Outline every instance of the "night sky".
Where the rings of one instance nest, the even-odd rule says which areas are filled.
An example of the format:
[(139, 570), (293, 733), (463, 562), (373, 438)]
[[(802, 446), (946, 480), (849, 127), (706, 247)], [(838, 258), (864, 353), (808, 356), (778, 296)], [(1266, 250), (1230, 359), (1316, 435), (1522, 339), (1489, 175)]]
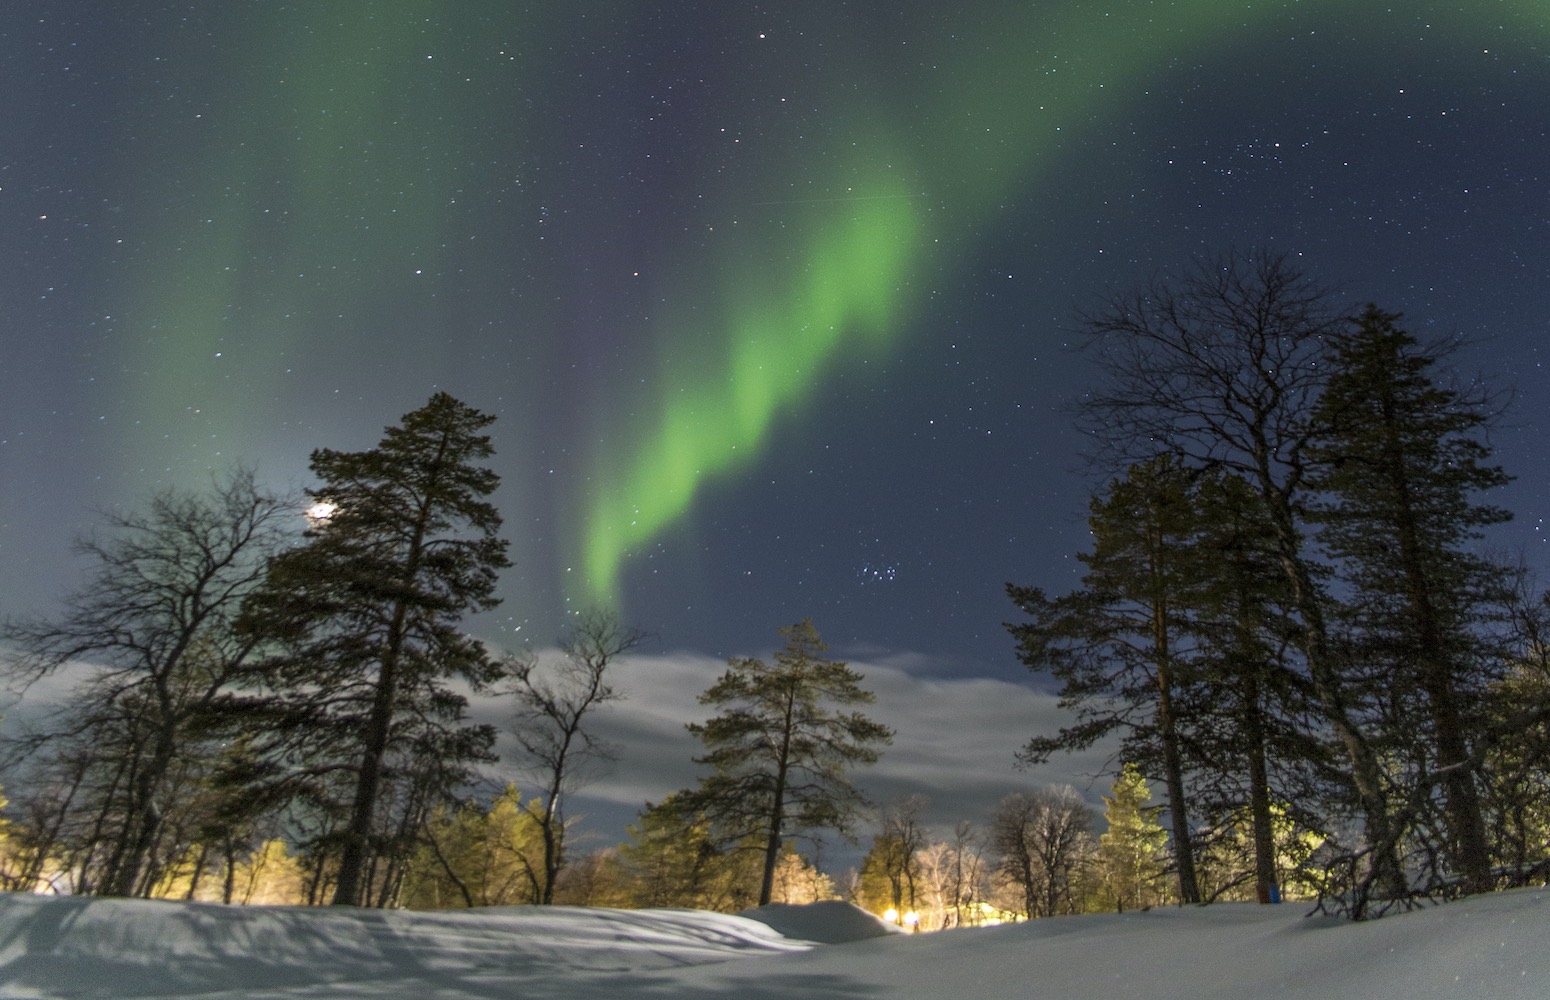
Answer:
[[(1550, 390), (1550, 10), (1543, 1), (1189, 0), (910, 2), (239, 2), (9, 2), (0, 24), (0, 613), (50, 613), (83, 571), (68, 547), (108, 509), (246, 462), (276, 489), (306, 487), (312, 448), (363, 449), (439, 388), (499, 418), (492, 429), (511, 556), (499, 611), (473, 625), (494, 647), (552, 643), (573, 608), (604, 601), (652, 631), (674, 693), (690, 706), (726, 656), (771, 652), (777, 627), (810, 614), (837, 656), (877, 666), (892, 682), (979, 691), (983, 708), (1032, 683), (1004, 633), (1006, 580), (1062, 591), (1076, 581), (1092, 479), (1069, 413), (1092, 376), (1076, 338), (1075, 313), (1199, 255), (1260, 246), (1287, 253), (1350, 300), (1404, 313), (1412, 332), (1465, 338), (1458, 364), (1516, 389), (1516, 404), (1492, 440), (1515, 483), (1497, 499), (1518, 515), (1491, 540), (1542, 565), (1549, 468), (1538, 432)], [(1031, 730), (1011, 720), (979, 749), (999, 777)]]

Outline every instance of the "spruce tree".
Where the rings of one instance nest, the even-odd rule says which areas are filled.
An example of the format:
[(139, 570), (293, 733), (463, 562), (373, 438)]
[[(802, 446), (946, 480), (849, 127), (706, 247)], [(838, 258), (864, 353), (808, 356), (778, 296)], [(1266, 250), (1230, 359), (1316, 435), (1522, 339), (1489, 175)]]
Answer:
[(1413, 690), (1424, 702), (1413, 718), (1396, 718), (1390, 725), (1425, 730), (1443, 795), (1449, 859), (1466, 892), (1488, 891), (1494, 885), (1470, 737), (1479, 727), (1478, 703), (1487, 678), (1481, 676), (1475, 633), (1486, 601), (1503, 585), (1504, 572), (1470, 550), (1482, 527), (1509, 519), (1505, 510), (1479, 501), (1478, 496), (1509, 481), (1480, 438), (1489, 416), (1481, 404), (1435, 382), (1432, 370), (1439, 355), (1396, 325), (1399, 317), (1370, 304), (1334, 342), (1331, 374), (1317, 413), (1322, 432), (1311, 455), (1321, 469), (1315, 485), (1326, 494), (1314, 517), (1322, 523), (1321, 542), (1338, 561), (1340, 578), (1350, 592), (1346, 618), (1355, 633), (1355, 654), (1374, 665), (1389, 703)]
[(771, 665), (754, 658), (735, 658), (718, 682), (700, 696), (700, 703), (722, 707), (724, 712), (702, 724), (690, 724), (687, 729), (702, 740), (708, 752), (695, 761), (713, 768), (686, 800), (713, 817), (729, 842), (752, 838), (764, 855), (758, 903), (769, 903), (785, 837), (803, 830), (833, 829), (849, 836), (856, 811), (866, 800), (847, 778), (848, 767), (876, 762), (893, 731), (857, 712), (836, 709), (873, 702), (874, 696), (861, 687), (861, 676), (844, 664), (821, 656), (826, 648), (810, 618), (780, 630), (787, 641)]
[(1107, 829), (1099, 838), (1096, 861), (1101, 904), (1119, 910), (1143, 908), (1162, 901), (1161, 886), (1164, 867), (1164, 845), (1167, 835), (1155, 819), (1156, 808), (1148, 805), (1152, 795), (1145, 778), (1134, 764), (1126, 764), (1112, 786), (1112, 795), (1104, 797)]
[(459, 676), (478, 687), (495, 679), (499, 670), (481, 645), (458, 627), (464, 614), (494, 607), (497, 570), (508, 565), (497, 510), (486, 499), (498, 485), (498, 475), (479, 464), (494, 451), (484, 430), (494, 419), (441, 392), (386, 432), (376, 448), (356, 453), (319, 449), (310, 463), (321, 484), (312, 490), (314, 526), (307, 544), (284, 553), (272, 561), (265, 587), (247, 606), (244, 626), (275, 650), (256, 681), (277, 696), (249, 703), (285, 725), (297, 740), (326, 744), (334, 766), (352, 775), (333, 903), (355, 906), (366, 900), (366, 875), (385, 772), (392, 752), (432, 752), (447, 762), (441, 781), (455, 780), (459, 765), (487, 756), (494, 731), (462, 725), (466, 700), (446, 683)]

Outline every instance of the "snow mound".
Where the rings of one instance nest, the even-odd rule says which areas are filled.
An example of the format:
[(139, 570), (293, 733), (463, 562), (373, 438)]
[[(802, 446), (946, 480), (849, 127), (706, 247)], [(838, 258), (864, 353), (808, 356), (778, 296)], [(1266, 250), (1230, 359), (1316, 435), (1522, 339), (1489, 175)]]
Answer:
[(634, 911), (561, 907), (514, 907), (424, 912), (292, 907), (230, 907), (217, 904), (0, 894), (0, 997), (131, 998), (199, 996), (356, 996), (388, 997), (505, 996), (491, 986), (522, 983), (521, 996), (572, 996), (567, 990), (530, 989), (553, 978), (575, 986), (606, 978), (724, 961), (741, 956), (807, 950), (812, 944), (787, 940), (766, 925), (729, 915), (685, 910)]
[(739, 916), (767, 925), (785, 938), (822, 944), (841, 944), (901, 933), (900, 929), (851, 904), (840, 901), (826, 901), (802, 905), (772, 904), (741, 912)]
[[(429, 912), (249, 907), (0, 894), (0, 998), (295, 1000), (302, 997), (396, 1000), (910, 1000), (948, 996), (990, 1000), (1242, 1000), (1269, 996), (1282, 1000), (1547, 1000), (1550, 986), (1550, 891), (1536, 889), (1481, 896), (1362, 924), (1306, 916), (1306, 906), (1223, 905), (1065, 918), (992, 928), (917, 935), (898, 934), (845, 904), (763, 908), (744, 916), (681, 910), (632, 911), (535, 907)], [(848, 941), (838, 948), (814, 942)]]

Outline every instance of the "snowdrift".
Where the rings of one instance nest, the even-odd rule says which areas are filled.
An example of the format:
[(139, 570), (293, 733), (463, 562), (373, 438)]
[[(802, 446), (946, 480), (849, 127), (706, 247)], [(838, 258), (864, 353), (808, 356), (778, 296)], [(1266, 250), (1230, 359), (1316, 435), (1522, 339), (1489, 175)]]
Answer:
[(632, 911), (538, 907), (428, 913), (254, 907), (0, 895), (0, 997), (274, 998), (327, 997), (460, 1000), (464, 998), (733, 998), (751, 1000), (960, 997), (981, 1000), (1161, 998), (1534, 998), (1550, 998), (1550, 892), (1523, 890), (1356, 924), (1305, 915), (1305, 908), (1232, 905), (1070, 918), (919, 936), (903, 935), (845, 904), (766, 908), (737, 916), (678, 910)]

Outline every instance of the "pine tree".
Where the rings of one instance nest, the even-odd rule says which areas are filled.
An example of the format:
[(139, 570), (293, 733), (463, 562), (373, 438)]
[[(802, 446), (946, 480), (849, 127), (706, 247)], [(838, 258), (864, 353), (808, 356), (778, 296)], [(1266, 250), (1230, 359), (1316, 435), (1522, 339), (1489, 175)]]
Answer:
[(1260, 497), (1240, 476), (1222, 472), (1202, 477), (1196, 495), (1202, 531), (1196, 544), (1210, 568), (1205, 587), (1195, 595), (1197, 612), (1191, 626), (1200, 641), (1201, 698), (1189, 710), (1193, 723), (1192, 752), (1220, 777), (1204, 808), (1215, 819), (1246, 814), (1250, 821), (1255, 899), (1264, 904), (1279, 898), (1273, 813), (1272, 770), (1279, 770), (1281, 783), (1295, 782), (1298, 788), (1280, 793), (1285, 798), (1307, 798), (1312, 780), (1298, 763), (1306, 754), (1307, 739), (1291, 719), (1302, 713), (1306, 699), (1300, 679), (1287, 663), (1294, 628), (1290, 620), (1290, 595), (1276, 558), (1275, 544)]
[(700, 703), (725, 708), (721, 715), (687, 728), (702, 740), (708, 752), (695, 760), (713, 769), (688, 798), (713, 818), (728, 841), (754, 838), (764, 856), (759, 905), (771, 900), (775, 871), (786, 837), (802, 830), (833, 829), (848, 836), (857, 808), (866, 801), (845, 775), (850, 765), (875, 763), (893, 731), (857, 712), (836, 711), (840, 707), (871, 703), (873, 695), (861, 688), (861, 676), (844, 664), (821, 656), (826, 648), (810, 619), (780, 630), (787, 641), (770, 666), (755, 658), (734, 658), (720, 680), (700, 696)]
[(1164, 456), (1131, 467), (1125, 479), (1112, 482), (1105, 496), (1093, 499), (1089, 524), (1094, 541), (1093, 552), (1077, 556), (1087, 567), (1080, 590), (1052, 601), (1036, 589), (1008, 585), (1009, 596), (1033, 620), (1006, 626), (1018, 643), (1020, 659), (1033, 670), (1047, 670), (1062, 681), (1062, 706), (1076, 710), (1078, 722), (1053, 736), (1036, 736), (1021, 754), (1026, 763), (1042, 762), (1054, 751), (1082, 749), (1118, 730), (1128, 757), (1155, 760), (1167, 790), (1181, 898), (1199, 902), (1193, 861), (1180, 716), (1176, 702), (1190, 679), (1189, 616), (1212, 568), (1203, 564), (1196, 540), (1202, 529), (1193, 476), (1172, 457)]
[[(1481, 528), (1510, 518), (1502, 508), (1479, 503), (1476, 496), (1509, 481), (1500, 468), (1485, 464), (1491, 451), (1479, 438), (1489, 417), (1480, 403), (1435, 383), (1431, 371), (1439, 356), (1396, 325), (1399, 317), (1369, 304), (1349, 332), (1335, 338), (1331, 374), (1317, 414), (1323, 431), (1312, 454), (1322, 470), (1315, 484), (1327, 496), (1314, 515), (1323, 526), (1320, 541), (1339, 562), (1341, 579), (1351, 591), (1346, 618), (1357, 632), (1357, 656), (1384, 664), (1381, 682), (1390, 693), (1413, 688), (1425, 701), (1419, 713), (1443, 792), (1449, 857), (1467, 892), (1486, 892), (1494, 886), (1470, 734), (1479, 729), (1477, 704), (1484, 685), (1472, 627), (1481, 620), (1483, 603), (1503, 586), (1502, 571), (1468, 550)], [(1401, 727), (1416, 725), (1418, 720), (1400, 719)]]
[(476, 464), (493, 454), (488, 436), (479, 432), (494, 420), (441, 391), (386, 433), (376, 448), (362, 452), (315, 451), (310, 465), (322, 484), (311, 491), (315, 524), (308, 544), (282, 554), (271, 563), (266, 585), (245, 611), (245, 627), (278, 648), (258, 680), (281, 697), (255, 706), (287, 720), (290, 731), (325, 741), (353, 776), (333, 901), (354, 906), (366, 900), (365, 878), (390, 750), (412, 744), (449, 762), (478, 760), (488, 754), (494, 731), (461, 725), (466, 701), (445, 683), (458, 676), (477, 686), (494, 680), (499, 671), (482, 646), (458, 629), (463, 614), (492, 608), (497, 570), (508, 565), (497, 510), (484, 499), (499, 485), (495, 472)]

